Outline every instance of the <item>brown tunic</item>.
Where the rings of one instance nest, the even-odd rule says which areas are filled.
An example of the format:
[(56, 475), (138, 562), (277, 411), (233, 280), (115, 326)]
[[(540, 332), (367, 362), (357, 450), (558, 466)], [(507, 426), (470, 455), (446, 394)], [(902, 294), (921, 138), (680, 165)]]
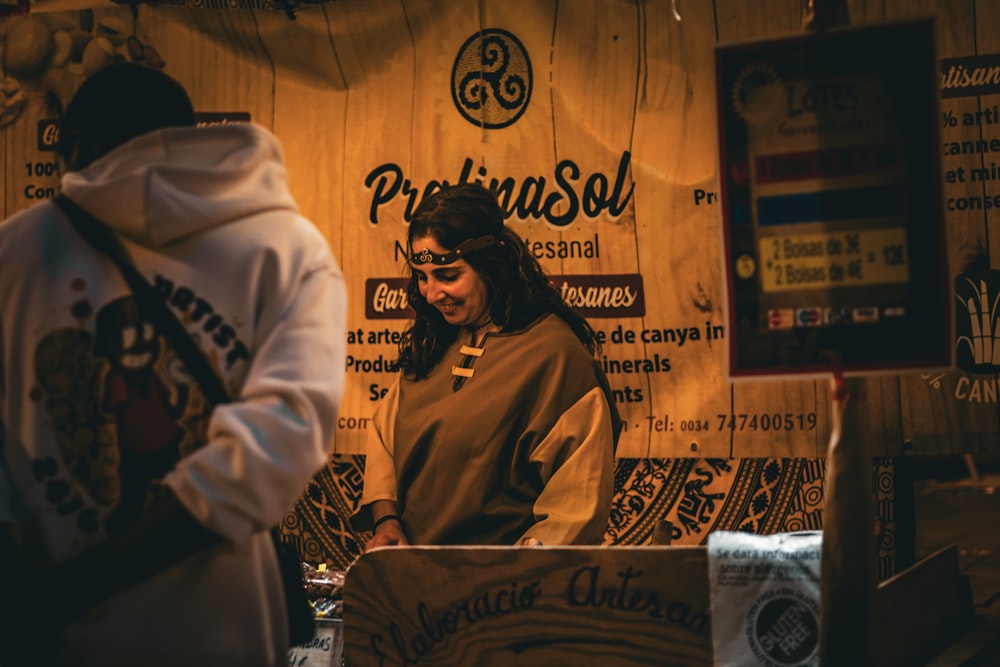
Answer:
[[(561, 319), (549, 314), (522, 332), (488, 334), (481, 343), (482, 356), (463, 353), (471, 338), (465, 331), (427, 378), (417, 382), (399, 379), (377, 408), (369, 432), (364, 491), (359, 512), (352, 519), (356, 528), (370, 528), (370, 503), (380, 499), (397, 500), (411, 544), (514, 544), (530, 536), (549, 544), (594, 544), (602, 541), (610, 510), (614, 469), (612, 414), (599, 366)], [(465, 364), (473, 373), (456, 383), (453, 367)]]

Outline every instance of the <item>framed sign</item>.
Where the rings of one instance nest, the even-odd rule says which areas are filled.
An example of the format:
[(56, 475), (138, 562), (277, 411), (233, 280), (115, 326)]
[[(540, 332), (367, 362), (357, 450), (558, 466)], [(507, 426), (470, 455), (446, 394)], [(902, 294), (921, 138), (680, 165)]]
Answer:
[(931, 19), (803, 34), (775, 40), (719, 46), (716, 50), (721, 193), (728, 295), (730, 377), (884, 371), (952, 366), (953, 320), (941, 192), (937, 65)]

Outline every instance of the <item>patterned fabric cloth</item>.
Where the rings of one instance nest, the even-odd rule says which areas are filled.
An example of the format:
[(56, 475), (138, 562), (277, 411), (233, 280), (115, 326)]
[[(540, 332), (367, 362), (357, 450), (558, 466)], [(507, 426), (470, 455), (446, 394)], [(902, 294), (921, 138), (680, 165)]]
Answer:
[[(606, 545), (650, 545), (658, 523), (666, 520), (673, 545), (705, 545), (711, 530), (743, 530), (753, 532), (787, 532), (822, 529), (824, 460), (815, 458), (773, 459), (769, 458), (725, 459), (617, 459), (611, 517), (603, 537)], [(366, 537), (364, 531), (353, 528), (347, 519), (362, 497), (365, 455), (335, 455), (325, 470), (312, 481), (309, 489), (286, 519), (283, 529), (309, 563), (325, 563), (336, 569), (344, 569), (359, 556)], [(898, 572), (896, 548), (897, 514), (893, 460), (876, 458), (874, 465), (877, 516), (880, 524), (878, 561), (881, 580)]]

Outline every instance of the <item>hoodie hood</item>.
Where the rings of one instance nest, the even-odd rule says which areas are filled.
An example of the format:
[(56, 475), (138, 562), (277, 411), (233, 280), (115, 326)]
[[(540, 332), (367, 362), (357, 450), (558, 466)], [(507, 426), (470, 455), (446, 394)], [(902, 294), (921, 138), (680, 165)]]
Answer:
[(234, 220), (277, 209), (298, 212), (298, 207), (288, 190), (282, 147), (276, 137), (263, 127), (250, 123), (233, 123), (201, 127), (164, 129), (142, 135), (120, 146), (82, 170), (66, 174), (62, 180), (62, 192), (120, 234), (143, 245), (156, 247)]

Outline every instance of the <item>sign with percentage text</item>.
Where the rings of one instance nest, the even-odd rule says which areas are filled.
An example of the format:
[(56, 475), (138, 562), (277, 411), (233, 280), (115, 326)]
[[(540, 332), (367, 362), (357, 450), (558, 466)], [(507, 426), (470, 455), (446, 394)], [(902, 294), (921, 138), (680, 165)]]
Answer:
[(938, 78), (933, 21), (923, 20), (807, 33), (774, 40), (719, 46), (716, 50), (721, 192), (728, 297), (729, 375), (734, 378), (768, 375), (821, 374), (837, 370), (852, 373), (952, 367), (953, 322), (940, 176)]

